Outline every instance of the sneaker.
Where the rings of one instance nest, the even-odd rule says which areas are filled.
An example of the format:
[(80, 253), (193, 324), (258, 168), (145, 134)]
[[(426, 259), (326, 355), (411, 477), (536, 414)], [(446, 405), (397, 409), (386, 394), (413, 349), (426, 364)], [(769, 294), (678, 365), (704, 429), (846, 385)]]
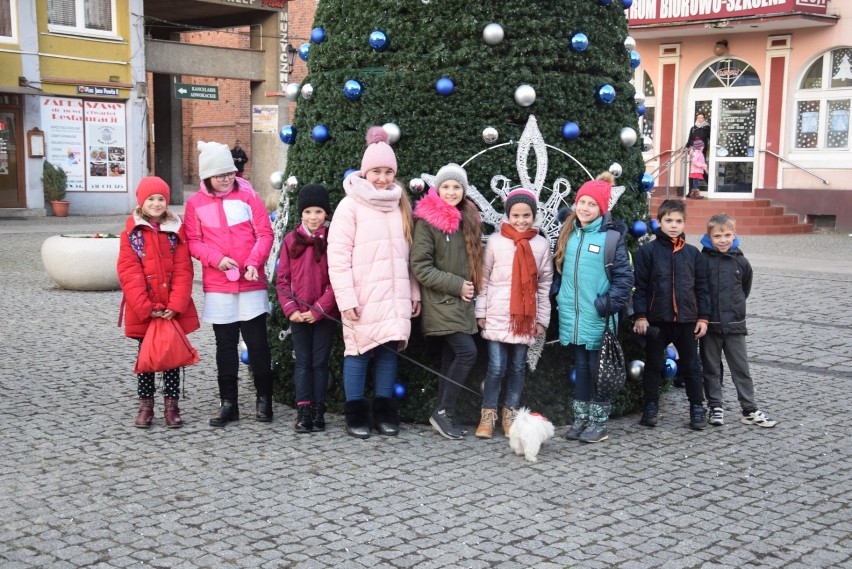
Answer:
[(707, 425), (705, 408), (701, 405), (691, 405), (690, 410), (690, 428), (694, 430), (704, 430)]
[(716, 426), (720, 426), (724, 424), (724, 411), (722, 407), (711, 407), (708, 422), (711, 425)]
[(652, 427), (656, 426), (658, 421), (658, 404), (654, 401), (650, 401), (645, 404), (640, 421), (641, 425)]
[(771, 419), (761, 411), (759, 409), (746, 413), (744, 410), (744, 414), (741, 418), (741, 423), (749, 425), (755, 425), (768, 428), (773, 427), (777, 424), (777, 421)]
[(434, 411), (430, 417), (429, 421), (433, 428), (435, 430), (441, 435), (448, 439), (457, 440), (462, 438), (463, 436), (462, 432), (456, 427), (453, 417), (447, 414), (445, 410), (438, 411)]

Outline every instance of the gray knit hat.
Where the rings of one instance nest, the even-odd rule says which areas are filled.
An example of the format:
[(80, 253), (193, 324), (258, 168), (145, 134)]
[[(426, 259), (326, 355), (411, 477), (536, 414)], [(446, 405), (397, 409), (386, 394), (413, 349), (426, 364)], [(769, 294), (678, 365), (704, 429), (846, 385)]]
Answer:
[(230, 150), (227, 145), (215, 142), (211, 142), (197, 141), (197, 148), (200, 153), (198, 159), (200, 180), (204, 180), (212, 177), (237, 171)]
[(455, 163), (448, 163), (448, 164), (440, 168), (434, 179), (434, 186), (436, 190), (439, 188), (442, 183), (448, 180), (453, 180), (460, 183), (466, 196), (469, 190), (468, 180), (466, 172), (463, 167)]
[(525, 204), (531, 208), (534, 218), (537, 214), (538, 203), (535, 194), (529, 190), (520, 188), (512, 191), (506, 197), (504, 209), (505, 215), (508, 216), (513, 206), (517, 204)]

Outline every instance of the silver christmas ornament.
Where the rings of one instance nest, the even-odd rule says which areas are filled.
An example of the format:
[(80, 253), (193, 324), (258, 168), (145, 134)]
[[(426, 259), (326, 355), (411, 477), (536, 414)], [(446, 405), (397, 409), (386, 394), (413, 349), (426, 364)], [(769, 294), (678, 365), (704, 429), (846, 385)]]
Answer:
[(636, 46), (636, 41), (633, 37), (629, 36), (626, 36), (624, 42), (624, 46), (626, 50), (630, 51), (635, 50)]
[(297, 179), (294, 175), (287, 178), (285, 182), (287, 191), (293, 192), (297, 189), (299, 184)]
[(298, 98), (300, 91), (300, 87), (298, 83), (288, 83), (285, 89), (285, 94), (287, 99), (292, 102), (296, 102)]
[(632, 128), (628, 127), (623, 127), (620, 132), (620, 138), (622, 145), (626, 148), (632, 147), (636, 143), (638, 135), (636, 131)]
[(499, 24), (495, 23), (490, 23), (483, 29), (483, 38), (486, 43), (490, 45), (496, 45), (503, 41), (505, 35), (503, 27)]
[(627, 369), (627, 373), (629, 378), (634, 381), (638, 381), (641, 380), (644, 372), (644, 362), (640, 360), (633, 360), (628, 364)]
[(312, 84), (308, 83), (303, 85), (301, 89), (301, 96), (306, 100), (311, 98), (314, 92)]
[(279, 190), (283, 187), (284, 181), (284, 176), (283, 172), (277, 171), (271, 174), (269, 180), (270, 184), (274, 189)]
[(609, 166), (608, 171), (612, 174), (614, 178), (619, 179), (622, 174), (622, 166), (618, 163), (614, 162)]
[(530, 107), (535, 101), (536, 97), (536, 93), (533, 87), (527, 84), (523, 84), (516, 89), (514, 94), (514, 98), (517, 104), (523, 107)]
[(425, 188), (425, 181), (421, 178), (412, 178), (409, 183), (409, 187), (412, 192), (418, 193), (422, 192)]
[(485, 143), (491, 144), (497, 141), (499, 135), (497, 129), (492, 127), (486, 127), (482, 132), (482, 137)]
[(644, 93), (640, 92), (637, 91), (634, 96), (634, 99), (637, 104), (644, 104), (645, 102), (645, 97)]
[(394, 123), (386, 123), (381, 126), (388, 136), (388, 143), (392, 145), (399, 141), (401, 136), (401, 132), (399, 126)]
[(643, 136), (643, 149), (642, 147), (643, 152), (648, 152), (652, 150), (653, 148), (653, 140), (651, 137), (647, 136)]

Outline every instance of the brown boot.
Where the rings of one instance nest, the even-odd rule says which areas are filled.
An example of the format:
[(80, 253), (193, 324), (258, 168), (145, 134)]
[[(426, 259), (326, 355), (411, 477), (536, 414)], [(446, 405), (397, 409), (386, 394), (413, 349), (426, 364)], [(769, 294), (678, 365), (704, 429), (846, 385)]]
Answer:
[(496, 409), (482, 408), (481, 411), (481, 419), (474, 435), (478, 438), (492, 438), (494, 429), (497, 419), (497, 414)]
[(706, 199), (701, 194), (699, 189), (692, 188), (694, 189), (691, 189), (687, 197), (687, 198), (692, 199)]
[(180, 410), (178, 406), (178, 398), (174, 397), (164, 397), (164, 403), (165, 407), (164, 412), (164, 416), (166, 427), (171, 428), (179, 428), (183, 426), (183, 421), (180, 415)]
[(511, 426), (517, 414), (517, 410), (509, 407), (503, 407), (502, 414), (502, 427), (504, 434), (504, 436), (508, 437)]
[(154, 414), (153, 408), (154, 404), (153, 397), (142, 397), (138, 399), (140, 403), (138, 414), (135, 421), (135, 427), (140, 428), (150, 428)]

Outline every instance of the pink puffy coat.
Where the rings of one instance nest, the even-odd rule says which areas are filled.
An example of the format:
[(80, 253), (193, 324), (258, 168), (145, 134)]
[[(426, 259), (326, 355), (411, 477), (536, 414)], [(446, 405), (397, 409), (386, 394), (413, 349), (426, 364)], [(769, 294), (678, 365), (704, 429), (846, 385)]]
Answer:
[(412, 302), (420, 300), (419, 286), (409, 272), (409, 246), (404, 234), (402, 212), (399, 207), (402, 188), (396, 184), (390, 190), (378, 190), (354, 172), (343, 181), (346, 195), (336, 208), (329, 232), (328, 262), (330, 280), (340, 312), (356, 307), (360, 312), (359, 320), (353, 321), (343, 317), (344, 355), (359, 355), (389, 341), (399, 341), (401, 350), (407, 345), (411, 330)]
[[(203, 288), (205, 292), (234, 293), (255, 290), (266, 290), (267, 286), (264, 265), (270, 253), (273, 240), (273, 232), (268, 213), (262, 200), (247, 181), (241, 178), (236, 178), (237, 187), (222, 197), (218, 197), (201, 182), (200, 189), (188, 200), (185, 211), (185, 229), (191, 255), (200, 260), (203, 268)], [(224, 272), (217, 267), (225, 255), (240, 264), (240, 280), (229, 281)], [(257, 268), (260, 280), (252, 281), (245, 280), (245, 269), (248, 265)]]
[[(483, 290), (477, 298), (475, 311), (477, 319), (485, 318), (486, 324), (481, 334), (484, 339), (504, 343), (533, 345), (535, 337), (517, 336), (510, 332), (510, 306), (512, 275), (515, 245), (512, 240), (501, 235), (499, 231), (495, 231), (489, 238), (484, 252), (483, 271)], [(548, 328), (551, 312), (549, 292), (553, 277), (553, 261), (548, 240), (539, 235), (530, 240), (530, 245), (536, 260), (538, 280), (536, 323)]]

